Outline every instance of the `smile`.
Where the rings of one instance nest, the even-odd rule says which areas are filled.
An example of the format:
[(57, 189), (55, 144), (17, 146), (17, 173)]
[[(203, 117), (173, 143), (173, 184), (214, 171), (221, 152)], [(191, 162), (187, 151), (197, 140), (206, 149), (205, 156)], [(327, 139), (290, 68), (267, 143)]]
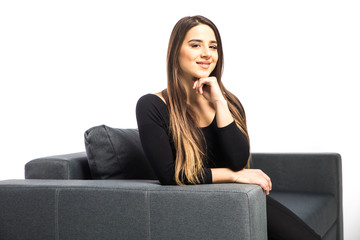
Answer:
[(200, 67), (204, 69), (208, 69), (210, 66), (210, 62), (196, 62)]

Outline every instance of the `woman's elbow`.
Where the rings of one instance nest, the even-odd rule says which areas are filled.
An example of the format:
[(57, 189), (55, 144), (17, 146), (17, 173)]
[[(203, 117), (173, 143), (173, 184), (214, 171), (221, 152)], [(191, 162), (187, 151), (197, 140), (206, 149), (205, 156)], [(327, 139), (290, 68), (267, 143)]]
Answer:
[(240, 155), (239, 155), (231, 161), (230, 162), (230, 169), (234, 171), (239, 171), (245, 168), (248, 162), (248, 161), (250, 154), (251, 153), (244, 153)]
[(158, 177), (158, 179), (161, 185), (177, 185), (174, 179), (171, 177), (161, 176), (163, 177)]

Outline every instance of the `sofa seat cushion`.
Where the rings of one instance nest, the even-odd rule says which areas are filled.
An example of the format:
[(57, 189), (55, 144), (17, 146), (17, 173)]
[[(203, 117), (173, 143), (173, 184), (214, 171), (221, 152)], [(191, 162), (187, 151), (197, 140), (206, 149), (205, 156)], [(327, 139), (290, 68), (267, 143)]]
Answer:
[(332, 195), (328, 194), (311, 193), (291, 192), (271, 192), (270, 196), (291, 210), (319, 234), (323, 237), (336, 221), (337, 217), (337, 211), (335, 210), (337, 207), (335, 199)]

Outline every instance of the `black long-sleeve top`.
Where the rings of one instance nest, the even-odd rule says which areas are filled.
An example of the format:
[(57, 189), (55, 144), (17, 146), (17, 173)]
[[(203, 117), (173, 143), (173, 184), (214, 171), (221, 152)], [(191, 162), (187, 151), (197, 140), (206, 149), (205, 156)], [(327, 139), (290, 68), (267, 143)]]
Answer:
[[(169, 113), (166, 105), (161, 98), (153, 94), (148, 94), (143, 96), (138, 100), (136, 108), (136, 114), (140, 139), (145, 155), (148, 160), (161, 184), (176, 184), (174, 176), (175, 172), (175, 162), (176, 154), (174, 144), (169, 131)], [(228, 125), (221, 128), (217, 127), (215, 116), (212, 122), (209, 126), (201, 128), (205, 138), (206, 146), (206, 158), (204, 172), (204, 180), (200, 183), (212, 183), (212, 175), (211, 168), (229, 168), (235, 171), (239, 171), (245, 167), (249, 156), (249, 146), (247, 138), (239, 129), (234, 121)]]

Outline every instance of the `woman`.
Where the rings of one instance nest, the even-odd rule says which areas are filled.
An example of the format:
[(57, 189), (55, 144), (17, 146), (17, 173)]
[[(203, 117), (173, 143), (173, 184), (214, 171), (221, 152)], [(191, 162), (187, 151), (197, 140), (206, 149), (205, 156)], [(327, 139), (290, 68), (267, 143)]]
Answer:
[[(137, 104), (136, 112), (140, 137), (145, 154), (156, 174), (161, 184), (173, 184), (182, 185), (191, 184), (228, 182), (254, 184), (260, 185), (268, 196), (272, 186), (270, 178), (260, 170), (244, 168), (248, 165), (250, 157), (250, 147), (246, 124), (245, 112), (238, 98), (225, 88), (221, 80), (223, 65), (223, 53), (220, 35), (215, 25), (207, 18), (200, 16), (182, 18), (174, 27), (169, 42), (167, 58), (167, 88), (161, 92), (154, 94), (148, 94), (140, 98)], [(321, 239), (318, 235), (289, 210), (271, 198), (267, 196), (268, 234), (270, 239)], [(287, 224), (285, 229), (283, 224)]]

